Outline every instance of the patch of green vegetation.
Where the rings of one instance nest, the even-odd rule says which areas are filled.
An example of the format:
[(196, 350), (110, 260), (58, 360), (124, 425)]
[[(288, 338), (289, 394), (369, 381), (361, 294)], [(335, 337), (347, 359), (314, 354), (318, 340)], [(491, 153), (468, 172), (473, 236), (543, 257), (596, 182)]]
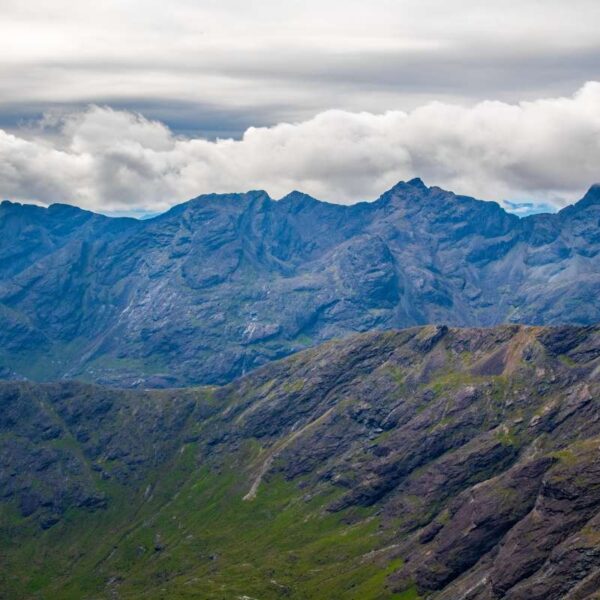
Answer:
[(434, 431), (438, 429), (442, 429), (453, 422), (453, 419), (450, 417), (444, 417), (437, 421), (433, 422), (428, 428), (428, 431)]
[(284, 391), (288, 394), (297, 393), (301, 391), (304, 387), (305, 383), (304, 379), (300, 378), (292, 381), (286, 381), (283, 386)]
[(358, 600), (365, 598), (380, 599), (392, 598), (394, 599), (403, 597), (401, 595), (393, 594), (386, 590), (387, 577), (403, 566), (404, 560), (400, 558), (391, 561), (386, 565), (379, 568), (375, 574), (355, 586), (352, 593), (348, 598), (352, 598)]
[(488, 379), (492, 384), (491, 398), (497, 403), (499, 402), (503, 402), (508, 392), (510, 391), (511, 383), (509, 379), (506, 375), (497, 375), (488, 377)]
[(577, 364), (572, 358), (568, 356), (563, 354), (558, 356), (560, 362), (569, 367), (575, 367)]
[(419, 594), (415, 584), (406, 590), (394, 596), (394, 600), (420, 600), (421, 596)]
[(501, 429), (496, 432), (496, 436), (501, 443), (506, 446), (518, 446), (518, 440), (514, 432), (506, 427)]
[(471, 365), (474, 361), (474, 356), (473, 352), (464, 350), (462, 350), (459, 355), (460, 360), (463, 367), (463, 368)]
[(471, 383), (476, 383), (482, 379), (482, 378), (474, 376), (467, 372), (457, 371), (453, 371), (442, 374), (432, 381), (428, 386), (435, 394), (437, 396), (443, 393)]
[(403, 387), (405, 380), (405, 373), (403, 369), (395, 365), (387, 365), (387, 369), (389, 373), (394, 381), (399, 387)]
[(518, 492), (514, 489), (508, 487), (500, 486), (494, 486), (493, 491), (496, 496), (501, 502), (503, 506), (509, 507), (514, 505), (515, 501), (518, 497)]
[(445, 525), (450, 522), (450, 512), (448, 509), (444, 509), (443, 511), (439, 513), (436, 519), (440, 524)]
[(262, 482), (254, 501), (243, 500), (251, 479), (239, 468), (240, 460), (246, 465), (256, 454), (256, 448), (242, 448), (238, 457), (219, 471), (196, 467), (197, 445), (188, 443), (174, 461), (141, 485), (138, 492), (111, 480), (98, 480), (98, 485), (110, 498), (109, 508), (94, 512), (70, 509), (56, 526), (32, 536), (33, 523), (19, 519), (17, 512), (0, 514), (0, 536), (9, 533), (13, 544), (3, 549), (4, 570), (15, 578), (13, 585), (4, 578), (2, 591), (9, 589), (11, 598), (51, 598), (72, 599), (110, 597), (113, 592), (121, 598), (162, 598), (166, 599), (201, 598), (208, 600), (248, 596), (268, 600), (284, 597), (294, 599), (382, 600), (395, 597), (385, 587), (387, 576), (402, 565), (399, 559), (388, 564), (369, 558), (369, 553), (388, 542), (383, 536), (378, 520), (368, 508), (331, 514), (323, 508), (341, 492), (330, 489), (306, 501), (297, 485), (278, 476)]
[(295, 338), (296, 342), (302, 345), (308, 346), (312, 346), (314, 342), (312, 338), (309, 336), (305, 334), (301, 334)]

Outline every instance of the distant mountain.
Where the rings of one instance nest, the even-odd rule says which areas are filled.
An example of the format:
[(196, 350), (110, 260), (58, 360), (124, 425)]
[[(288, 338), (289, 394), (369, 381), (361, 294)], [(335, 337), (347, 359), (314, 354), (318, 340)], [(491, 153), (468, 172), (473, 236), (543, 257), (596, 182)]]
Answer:
[(436, 326), (364, 334), (332, 342), (266, 366), (222, 388), (200, 387), (184, 390), (117, 390), (71, 382), (48, 384), (0, 382), (0, 595), (1, 599), (163, 599), (418, 600), (593, 600), (600, 586), (600, 328), (511, 326), (488, 329), (451, 329)]
[(326, 203), (297, 192), (275, 202), (264, 192), (201, 196), (152, 219), (109, 218), (61, 204), (43, 208), (6, 202), (0, 204), (0, 377), (51, 380), (64, 377), (121, 385), (155, 387), (202, 383), (222, 383), (267, 362), (321, 342), (355, 332), (432, 323), (475, 326), (512, 322), (536, 324), (589, 324), (600, 320), (600, 186), (593, 186), (582, 200), (558, 213), (534, 215), (521, 219), (504, 211), (498, 204), (456, 195), (416, 180), (396, 185), (374, 202), (345, 206)]

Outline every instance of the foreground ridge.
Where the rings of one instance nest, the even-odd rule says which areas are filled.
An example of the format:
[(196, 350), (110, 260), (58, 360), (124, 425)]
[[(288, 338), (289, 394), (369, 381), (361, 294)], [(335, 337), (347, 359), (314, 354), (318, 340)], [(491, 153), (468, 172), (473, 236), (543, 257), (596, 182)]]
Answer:
[(284, 598), (345, 599), (421, 598), (444, 599), (593, 599), (600, 583), (600, 327), (503, 327), (462, 329), (434, 326), (364, 334), (325, 344), (264, 367), (226, 386), (154, 391), (115, 390), (73, 382), (46, 384), (7, 382), (0, 385), (0, 534), (3, 540), (0, 597), (121, 598)]

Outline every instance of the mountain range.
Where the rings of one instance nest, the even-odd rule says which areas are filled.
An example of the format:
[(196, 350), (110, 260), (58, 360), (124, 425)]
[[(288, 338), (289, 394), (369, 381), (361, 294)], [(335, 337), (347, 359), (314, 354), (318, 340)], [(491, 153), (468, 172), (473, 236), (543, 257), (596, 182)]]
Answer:
[(330, 342), (264, 366), (225, 386), (170, 390), (121, 390), (74, 382), (0, 382), (0, 598), (64, 600), (106, 599), (299, 600), (593, 600), (600, 590), (600, 328), (596, 327), (538, 327), (507, 325), (491, 328), (464, 329), (433, 326), (361, 334)]
[(416, 180), (397, 184), (377, 200), (348, 206), (325, 203), (296, 191), (275, 202), (264, 191), (198, 197), (151, 219), (112, 218), (58, 203), (45, 208), (4, 201), (0, 206), (0, 376), (6, 379), (53, 380), (67, 378), (127, 387), (161, 387), (226, 383), (256, 367), (327, 340), (359, 332), (434, 323), (461, 326), (488, 326), (508, 322), (548, 325), (566, 323), (584, 325), (600, 321), (600, 185), (593, 185), (582, 200), (554, 214), (539, 214), (521, 218), (506, 212), (497, 204), (454, 194)]

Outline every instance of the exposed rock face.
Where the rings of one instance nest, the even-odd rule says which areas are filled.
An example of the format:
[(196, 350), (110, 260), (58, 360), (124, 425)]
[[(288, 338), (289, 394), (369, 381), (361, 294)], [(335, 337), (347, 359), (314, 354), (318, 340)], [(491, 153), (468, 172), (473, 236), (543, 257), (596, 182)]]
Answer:
[(296, 192), (275, 203), (264, 192), (201, 196), (151, 220), (113, 219), (58, 204), (46, 209), (3, 202), (0, 208), (0, 375), (38, 380), (66, 377), (127, 386), (164, 387), (197, 383), (222, 383), (271, 360), (329, 339), (363, 331), (441, 322), (454, 325), (485, 326), (504, 322), (589, 324), (600, 320), (600, 260), (600, 188), (595, 185), (579, 203), (553, 215), (537, 215), (520, 219), (492, 203), (455, 195), (416, 180), (398, 184), (375, 202), (344, 206), (324, 203)]
[[(73, 383), (43, 385), (11, 381), (0, 385), (0, 534), (15, 542), (0, 551), (13, 571), (30, 539), (36, 540), (42, 556), (35, 569), (65, 557), (65, 575), (43, 588), (26, 587), (27, 575), (0, 578), (0, 596), (30, 597), (33, 589), (50, 597), (103, 597), (164, 597), (365, 598), (416, 597), (449, 600), (595, 599), (600, 583), (600, 330), (597, 326), (545, 328), (509, 325), (490, 329), (459, 329), (432, 326), (354, 336), (272, 363), (224, 387), (169, 391), (120, 391)], [(73, 523), (85, 523), (96, 535), (68, 538)], [(370, 568), (381, 574), (374, 585), (366, 574)], [(363, 527), (370, 532), (357, 539), (354, 532)]]
[(176, 393), (164, 392), (158, 397), (151, 392), (137, 393), (131, 400), (126, 391), (110, 390), (72, 382), (39, 386), (27, 383), (2, 384), (0, 399), (0, 498), (16, 500), (23, 516), (33, 515), (43, 525), (55, 523), (67, 509), (75, 506), (93, 509), (106, 506), (107, 497), (98, 482), (110, 479), (130, 485), (143, 479), (153, 468), (165, 461), (181, 441), (189, 415), (211, 414), (209, 409), (196, 405), (205, 394), (182, 391)]

